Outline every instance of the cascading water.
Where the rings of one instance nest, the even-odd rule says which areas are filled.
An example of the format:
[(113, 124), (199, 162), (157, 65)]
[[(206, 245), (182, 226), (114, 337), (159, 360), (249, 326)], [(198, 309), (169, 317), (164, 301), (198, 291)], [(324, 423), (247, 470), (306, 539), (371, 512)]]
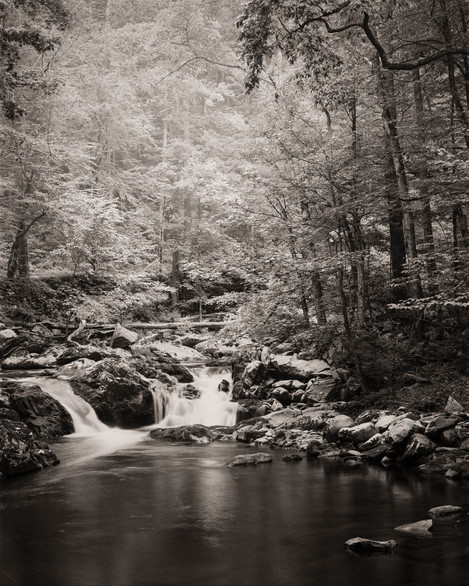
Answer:
[[(50, 378), (45, 378), (33, 382), (40, 386), (42, 390), (50, 395), (58, 401), (69, 413), (72, 418), (76, 435), (85, 436), (95, 435), (110, 430), (108, 426), (99, 420), (92, 406), (74, 392), (69, 382)], [(32, 382), (31, 379), (27, 382)]]
[(174, 392), (170, 392), (166, 389), (154, 388), (154, 397), (156, 426), (164, 428), (198, 424), (209, 426), (217, 425), (226, 426), (233, 426), (236, 422), (237, 403), (230, 401), (230, 393), (219, 391), (218, 387), (223, 380), (231, 381), (231, 374), (229, 370), (216, 367), (191, 368), (195, 381), (190, 385), (200, 393), (196, 398), (189, 398), (185, 395), (188, 385), (178, 385)]

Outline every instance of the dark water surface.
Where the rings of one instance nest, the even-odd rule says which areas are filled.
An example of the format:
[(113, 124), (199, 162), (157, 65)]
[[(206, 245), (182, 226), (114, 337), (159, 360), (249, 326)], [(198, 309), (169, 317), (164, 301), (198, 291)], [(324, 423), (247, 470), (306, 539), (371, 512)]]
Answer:
[[(442, 504), (469, 505), (469, 484), (447, 482), (444, 478), (421, 479), (414, 474), (377, 468), (343, 469), (315, 462), (283, 463), (280, 459), (284, 452), (273, 452), (274, 463), (247, 469), (228, 469), (225, 464), (235, 455), (253, 449), (231, 443), (219, 443), (203, 446), (172, 446), (145, 440), (138, 443), (135, 434), (127, 446), (112, 454), (112, 447), (96, 448), (102, 438), (62, 439), (55, 447), (64, 462), (59, 467), (7, 482), (0, 487), (0, 584), (63, 586), (126, 586), (131, 585), (244, 586), (426, 585), (469, 585), (469, 535), (467, 524), (449, 525), (422, 540), (394, 532), (395, 526), (427, 518), (427, 509)], [(344, 550), (344, 540), (355, 536), (398, 540), (399, 548), (391, 555), (372, 557), (359, 556)]]

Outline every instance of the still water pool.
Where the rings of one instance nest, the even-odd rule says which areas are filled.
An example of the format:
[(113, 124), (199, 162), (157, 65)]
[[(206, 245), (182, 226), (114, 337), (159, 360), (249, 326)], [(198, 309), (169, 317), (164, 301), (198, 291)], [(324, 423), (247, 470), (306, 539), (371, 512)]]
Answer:
[[(460, 586), (469, 583), (469, 531), (466, 523), (450, 524), (422, 539), (395, 533), (394, 526), (427, 518), (427, 509), (444, 504), (469, 505), (469, 484), (451, 483), (442, 478), (423, 479), (413, 473), (379, 468), (345, 469), (319, 462), (282, 463), (283, 452), (273, 452), (274, 462), (254, 468), (226, 468), (226, 463), (236, 455), (254, 449), (230, 442), (199, 446), (173, 446), (148, 440), (142, 432), (130, 432), (125, 438), (65, 438), (53, 445), (63, 461), (59, 467), (3, 483), (0, 489), (0, 584), (28, 586), (137, 586), (141, 585), (216, 586), (330, 586), (365, 585)], [(345, 551), (343, 543), (354, 536), (398, 540), (399, 548), (391, 555), (365, 557)]]

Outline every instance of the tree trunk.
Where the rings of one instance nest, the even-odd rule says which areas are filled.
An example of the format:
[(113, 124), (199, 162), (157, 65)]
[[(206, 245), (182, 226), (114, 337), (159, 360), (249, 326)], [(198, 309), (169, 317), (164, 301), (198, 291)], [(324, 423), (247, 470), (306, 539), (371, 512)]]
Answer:
[(180, 269), (180, 254), (178, 250), (173, 252), (172, 259), (171, 285), (174, 289), (171, 295), (171, 307), (174, 308), (178, 305), (179, 301), (179, 293)]
[[(393, 76), (391, 71), (383, 71), (378, 62), (375, 68), (377, 72), (379, 94), (381, 98), (382, 114), (387, 139), (386, 144), (387, 158), (386, 162), (387, 172), (397, 188), (395, 205), (400, 207), (402, 211), (402, 218), (407, 262), (417, 257), (417, 250), (414, 221), (412, 213), (408, 206), (408, 185), (403, 153), (397, 127), (397, 111), (395, 103)], [(411, 276), (408, 282), (409, 293), (414, 297), (418, 298), (422, 296), (421, 284), (419, 275)]]
[[(429, 293), (436, 293), (438, 289), (434, 280), (436, 269), (436, 263), (434, 254), (435, 250), (432, 221), (432, 216), (430, 198), (427, 196), (422, 196), (422, 208), (421, 212), (423, 233), (425, 246), (425, 252), (427, 256), (426, 266), (429, 282)], [(414, 100), (416, 119), (419, 132), (421, 135), (424, 146), (426, 142), (426, 126), (423, 119), (424, 111), (424, 104), (422, 88), (419, 68), (412, 70), (413, 78)], [(418, 174), (419, 178), (423, 184), (428, 178), (428, 169), (425, 157), (418, 168)]]

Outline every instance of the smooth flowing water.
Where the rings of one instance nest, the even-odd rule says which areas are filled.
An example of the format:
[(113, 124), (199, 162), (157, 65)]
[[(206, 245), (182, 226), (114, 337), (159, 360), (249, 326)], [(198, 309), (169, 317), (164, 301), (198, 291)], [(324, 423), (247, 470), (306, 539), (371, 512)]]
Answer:
[[(343, 469), (314, 462), (285, 463), (280, 460), (282, 452), (273, 452), (274, 463), (253, 468), (226, 468), (226, 463), (236, 454), (256, 449), (227, 442), (201, 446), (173, 446), (149, 440), (104, 457), (78, 462), (85, 439), (64, 439), (54, 446), (63, 460), (62, 466), (31, 476), (11, 480), (0, 487), (0, 583), (30, 586), (122, 586), (141, 585), (236, 586), (368, 585), (459, 586), (469, 583), (469, 536), (467, 525), (449, 526), (423, 540), (395, 533), (394, 526), (425, 518), (430, 507), (447, 503), (469, 505), (467, 486), (441, 480), (423, 481), (413, 474), (371, 467), (360, 470)], [(344, 550), (343, 541), (354, 536), (397, 540), (400, 546), (392, 556), (361, 557)]]

